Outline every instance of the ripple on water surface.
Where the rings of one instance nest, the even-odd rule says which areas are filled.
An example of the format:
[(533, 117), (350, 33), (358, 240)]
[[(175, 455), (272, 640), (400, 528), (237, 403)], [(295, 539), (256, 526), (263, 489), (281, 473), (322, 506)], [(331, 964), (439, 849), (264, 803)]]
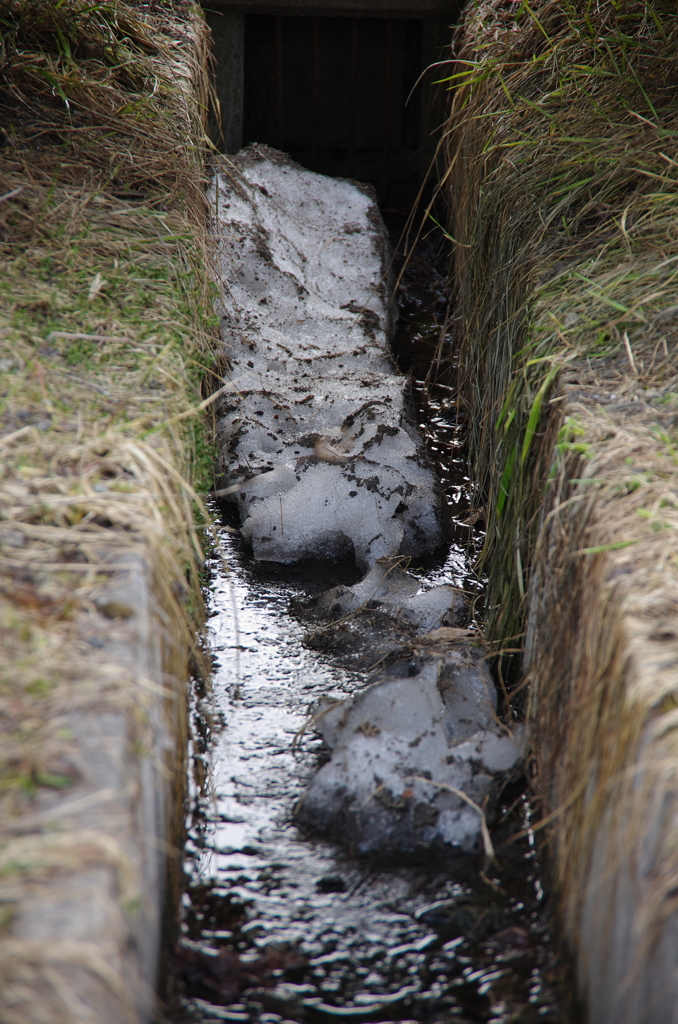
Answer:
[[(310, 776), (326, 754), (313, 731), (303, 731), (309, 707), (324, 693), (343, 698), (365, 685), (365, 678), (340, 668), (323, 653), (303, 646), (305, 626), (288, 613), (290, 600), (360, 579), (354, 566), (344, 563), (287, 566), (254, 562), (237, 537), (224, 531), (222, 539), (230, 570), (218, 558), (210, 561), (209, 636), (216, 667), (209, 692), (196, 681), (192, 698), (192, 769), (180, 942), (169, 984), (173, 1024), (243, 1021), (252, 1024), (353, 1022), (379, 1022), (564, 1024), (568, 1019), (561, 1008), (565, 974), (550, 942), (532, 835), (501, 849), (506, 838), (529, 827), (530, 806), (520, 783), (504, 791), (504, 818), (492, 832), (500, 863), (490, 871), (494, 887), (481, 879), (482, 859), (397, 864), (355, 860), (333, 846), (300, 833), (290, 820)], [(423, 433), (447, 495), (453, 526), (452, 543), (446, 550), (410, 566), (426, 586), (450, 583), (482, 598), (482, 586), (469, 570), (469, 556), (482, 545), (482, 510), (471, 508), (464, 442), (453, 388), (424, 381), (441, 340), (449, 347), (449, 309), (446, 294), (446, 267), (434, 235), (417, 246), (404, 275), (399, 295), (400, 323), (394, 346), (401, 370), (410, 370)]]
[[(343, 564), (282, 566), (253, 563), (238, 538), (224, 531), (222, 541), (230, 568), (215, 558), (210, 562), (209, 633), (216, 664), (209, 692), (196, 682), (192, 705), (192, 774), (181, 930), (170, 986), (174, 1022), (239, 1021), (266, 1024), (285, 1021), (452, 1022), (564, 1021), (557, 1004), (561, 969), (550, 947), (531, 838), (505, 848), (493, 886), (481, 880), (482, 862), (471, 857), (442, 863), (389, 864), (354, 860), (331, 845), (301, 834), (291, 822), (291, 813), (324, 752), (313, 731), (303, 731), (310, 705), (322, 694), (345, 697), (364, 685), (366, 679), (343, 669), (303, 644), (305, 627), (287, 612), (291, 598), (358, 580), (354, 567)], [(505, 793), (507, 817), (495, 832), (495, 844), (525, 825), (529, 807), (519, 787)], [(448, 559), (433, 560), (428, 570), (436, 582), (448, 574), (457, 583), (461, 569), (454, 549)]]

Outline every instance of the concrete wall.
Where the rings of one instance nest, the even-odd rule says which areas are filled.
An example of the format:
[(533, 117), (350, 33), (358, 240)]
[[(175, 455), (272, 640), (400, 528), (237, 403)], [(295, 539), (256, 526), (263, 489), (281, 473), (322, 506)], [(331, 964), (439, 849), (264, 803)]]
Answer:
[(213, 137), (219, 149), (228, 154), (237, 153), (243, 146), (244, 89), (244, 68), (245, 52), (244, 47), (245, 17), (243, 13), (225, 9), (217, 12), (210, 10), (206, 12), (206, 19), (212, 34), (212, 45), (215, 62), (214, 68), (215, 84), (220, 110), (220, 122), (212, 126)]
[[(678, 16), (650, 3), (620, 7), (607, 0), (588, 10), (538, 0), (527, 9), (480, 0), (469, 7), (457, 47), (459, 84), (451, 104), (448, 159), (449, 226), (455, 242), (456, 324), (460, 346), (460, 376), (477, 478), (482, 480), (487, 527), (489, 632), (498, 644), (524, 656), (512, 661), (529, 727), (533, 785), (540, 799), (537, 829), (551, 868), (554, 904), (571, 951), (591, 1024), (674, 1024), (678, 1019), (678, 948), (676, 944), (678, 856), (678, 700), (678, 478), (675, 451), (678, 322), (672, 269), (677, 258), (675, 182), (663, 170), (678, 154), (663, 143), (674, 138), (675, 111), (660, 100), (670, 87), (653, 70), (674, 74)], [(636, 53), (633, 76), (617, 61), (631, 44)], [(656, 123), (637, 118), (639, 103), (655, 103)], [(596, 48), (605, 32), (605, 58)]]
[(0, 899), (13, 908), (11, 933), (0, 942), (0, 978), (3, 990), (0, 1018), (8, 1024), (48, 1021), (144, 1022), (154, 1019), (168, 855), (178, 857), (172, 786), (181, 783), (186, 728), (183, 693), (186, 650), (155, 595), (156, 585), (149, 558), (125, 543), (100, 550), (96, 564), (107, 581), (87, 587), (87, 608), (73, 619), (73, 670), (91, 692), (73, 699), (71, 711), (65, 706), (57, 722), (62, 735), (68, 738), (69, 762), (77, 780), (65, 793), (41, 790), (30, 813), (22, 816), (5, 835), (0, 860)]
[[(89, 21), (90, 45), (107, 46), (113, 33), (127, 54), (123, 73), (111, 46), (101, 101), (87, 109), (86, 125), (73, 130), (69, 111), (21, 71), (25, 46), (53, 44), (58, 32), (44, 30), (37, 45), (32, 20), (18, 17), (3, 73), (15, 91), (2, 115), (13, 140), (2, 152), (3, 236), (0, 279), (11, 302), (0, 303), (2, 482), (0, 489), (0, 1019), (3, 1024), (143, 1024), (157, 1019), (156, 997), (168, 879), (180, 861), (189, 656), (200, 612), (192, 480), (197, 480), (201, 397), (191, 370), (210, 361), (206, 259), (202, 148), (207, 87), (205, 26), (198, 7), (182, 1), (151, 10), (119, 1), (115, 23)], [(72, 39), (79, 28), (74, 5), (41, 5), (39, 15)], [(75, 106), (93, 84), (74, 56), (67, 71)], [(110, 130), (110, 95), (120, 100), (116, 133)], [(13, 311), (17, 302), (25, 309), (19, 330)]]

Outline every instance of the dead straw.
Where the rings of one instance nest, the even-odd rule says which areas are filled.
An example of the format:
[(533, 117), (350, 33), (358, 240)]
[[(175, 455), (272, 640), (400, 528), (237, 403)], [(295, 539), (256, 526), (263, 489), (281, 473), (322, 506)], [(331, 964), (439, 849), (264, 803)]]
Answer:
[[(70, 730), (74, 716), (123, 715), (134, 755), (166, 781), (169, 803), (182, 799), (187, 662), (201, 655), (193, 634), (201, 619), (200, 572), (207, 516), (198, 495), (212, 487), (210, 438), (202, 418), (211, 402), (200, 391), (205, 366), (211, 366), (215, 331), (205, 229), (204, 168), (208, 36), (197, 4), (178, 2), (145, 5), (77, 0), (0, 0), (0, 116), (6, 143), (0, 154), (0, 499), (0, 899), (9, 912), (0, 915), (0, 1017), (9, 1024), (102, 1020), (104, 1012), (132, 1022), (151, 997), (127, 952), (138, 944), (139, 911), (156, 897), (144, 890), (143, 858), (134, 856), (128, 820), (104, 789), (92, 794), (80, 773)], [(95, 867), (111, 871), (121, 902), (109, 915), (121, 945), (85, 949), (12, 939), (13, 918), (48, 878), (60, 880)], [(136, 641), (133, 612), (109, 594), (136, 571), (149, 587), (154, 650), (160, 651), (160, 679), (132, 668), (121, 654)], [(171, 752), (157, 749), (155, 713), (178, 744)], [(83, 814), (93, 823), (89, 834), (82, 834)], [(63, 806), (62, 830), (51, 834)]]
[(678, 625), (678, 506), (676, 416), (678, 396), (676, 275), (678, 271), (677, 199), (678, 115), (672, 96), (678, 69), (678, 17), (673, 6), (641, 0), (580, 5), (547, 0), (509, 5), (485, 0), (470, 5), (455, 42), (457, 61), (446, 78), (454, 91), (448, 128), (450, 232), (454, 239), (458, 338), (471, 445), (482, 492), (476, 504), (488, 499), (489, 630), (494, 639), (526, 630), (525, 654), (532, 735), (566, 934), (577, 955), (591, 1020), (635, 1022), (652, 1006), (652, 1020), (669, 1019), (676, 998), (675, 945), (672, 938), (678, 854), (670, 811), (678, 797), (678, 748), (674, 726)]

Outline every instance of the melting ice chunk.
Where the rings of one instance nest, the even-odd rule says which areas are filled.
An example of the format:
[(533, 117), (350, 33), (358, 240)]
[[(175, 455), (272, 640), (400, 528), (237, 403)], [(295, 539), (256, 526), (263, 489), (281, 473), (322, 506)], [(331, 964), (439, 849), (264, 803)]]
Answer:
[(327, 591), (314, 601), (314, 611), (320, 615), (342, 616), (364, 609), (384, 611), (393, 618), (421, 633), (425, 633), (456, 620), (466, 609), (462, 593), (453, 587), (445, 585), (421, 591), (420, 586), (421, 581), (388, 559), (382, 559), (366, 574), (360, 582), (351, 587), (340, 586)]
[(416, 677), (386, 677), (353, 698), (336, 703), (327, 700), (318, 707), (315, 721), (333, 755), (313, 778), (296, 814), (299, 822), (330, 835), (362, 855), (387, 852), (411, 853), (436, 845), (470, 853), (480, 848), (482, 807), (490, 813), (503, 776), (514, 768), (522, 756), (520, 734), (500, 725), (495, 714), (496, 690), (483, 660), (470, 661), (468, 650), (426, 663)]
[(410, 409), (406, 379), (394, 370), (387, 343), (394, 323), (388, 288), (389, 247), (386, 233), (371, 191), (356, 184), (314, 174), (267, 147), (252, 146), (242, 151), (214, 181), (210, 193), (223, 278), (222, 336), (234, 386), (219, 406), (221, 466), (226, 488), (239, 504), (243, 532), (257, 558), (284, 562), (353, 552), (359, 566), (371, 567), (378, 558), (402, 553), (414, 555), (435, 549), (444, 539), (443, 503)]

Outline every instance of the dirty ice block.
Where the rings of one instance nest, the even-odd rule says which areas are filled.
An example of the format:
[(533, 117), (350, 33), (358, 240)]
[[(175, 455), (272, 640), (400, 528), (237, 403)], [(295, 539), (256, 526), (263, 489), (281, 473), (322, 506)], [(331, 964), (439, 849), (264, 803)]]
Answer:
[(397, 560), (381, 560), (353, 587), (337, 586), (299, 606), (297, 613), (316, 625), (314, 637), (328, 636), (330, 643), (312, 644), (331, 651), (342, 663), (349, 663), (354, 649), (365, 650), (377, 670), (368, 688), (340, 702), (326, 695), (311, 710), (310, 723), (320, 732), (332, 756), (315, 774), (296, 810), (296, 822), (341, 842), (356, 854), (421, 854), (433, 848), (440, 853), (475, 853), (483, 847), (483, 819), (492, 821), (503, 786), (519, 773), (523, 752), (522, 727), (503, 725), (497, 714), (497, 690), (486, 663), (487, 648), (469, 636), (464, 639), (454, 635), (465, 631), (440, 629), (441, 625), (461, 620), (467, 610), (462, 593), (446, 585), (420, 590), (421, 580), (401, 568)]
[(503, 782), (521, 761), (521, 737), (500, 724), (495, 713), (496, 689), (484, 661), (469, 657), (469, 650), (450, 651), (425, 663), (414, 677), (391, 672), (354, 697), (340, 702), (320, 701), (314, 721), (331, 751), (331, 759), (315, 774), (297, 810), (297, 822), (335, 838), (360, 855), (422, 852), (432, 847), (471, 854), (481, 849), (481, 820), (485, 808), (491, 813)]
[(435, 549), (445, 539), (443, 502), (413, 417), (406, 379), (396, 371), (388, 349), (394, 318), (388, 283), (390, 254), (387, 235), (371, 190), (352, 182), (314, 174), (267, 147), (251, 146), (222, 165), (209, 194), (219, 250), (222, 295), (220, 305), (222, 338), (232, 384), (219, 401), (218, 426), (223, 491), (239, 504), (243, 534), (257, 558), (283, 562), (354, 553), (357, 564), (368, 569), (379, 558), (400, 553), (414, 555)]

